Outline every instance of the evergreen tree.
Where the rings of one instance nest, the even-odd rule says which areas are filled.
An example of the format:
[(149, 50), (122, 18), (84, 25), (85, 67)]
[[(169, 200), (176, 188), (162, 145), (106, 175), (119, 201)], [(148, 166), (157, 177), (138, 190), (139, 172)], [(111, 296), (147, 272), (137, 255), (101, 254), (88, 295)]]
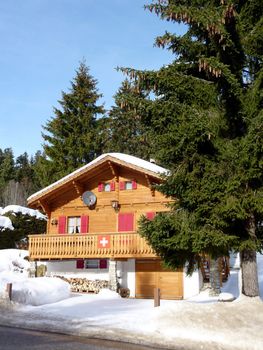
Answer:
[(3, 151), (3, 153), (1, 150), (0, 159), (0, 184), (3, 185), (8, 181), (11, 179), (13, 179), (15, 176), (15, 170), (14, 157), (13, 152), (11, 148), (8, 148)]
[(104, 113), (104, 109), (102, 105), (96, 105), (101, 96), (98, 92), (96, 86), (97, 82), (89, 73), (88, 67), (82, 62), (76, 72), (76, 76), (71, 84), (71, 88), (69, 93), (62, 92), (62, 98), (59, 102), (61, 109), (55, 108), (54, 111), (55, 115), (52, 119), (48, 121), (44, 128), (47, 133), (42, 134), (45, 142), (44, 147), (44, 151), (51, 165), (53, 181), (61, 177), (92, 160), (96, 157), (101, 154), (101, 146), (100, 131), (98, 128), (99, 123), (97, 118)]
[(149, 160), (152, 151), (150, 139), (151, 139), (147, 133), (148, 130), (142, 122), (142, 119), (137, 110), (136, 105), (134, 105), (134, 98), (139, 99), (144, 99), (147, 97), (127, 80), (125, 80), (115, 96), (115, 106), (112, 107), (109, 113), (109, 120), (108, 125), (109, 133), (109, 138), (104, 149), (109, 152), (120, 152), (130, 154), (144, 159)]
[(3, 205), (4, 199), (4, 193), (3, 193), (6, 186), (9, 181), (15, 178), (15, 172), (14, 159), (13, 152), (11, 148), (8, 148), (3, 151), (1, 149), (0, 154), (0, 205)]
[(31, 163), (32, 164), (33, 174), (33, 189), (31, 194), (51, 184), (54, 178), (52, 173), (53, 169), (53, 163), (49, 160), (47, 158), (44, 152), (38, 151), (37, 151), (34, 156)]
[(141, 220), (141, 233), (149, 242), (169, 266), (177, 267), (188, 263), (188, 272), (192, 271), (201, 254), (206, 253), (215, 258), (228, 254), (231, 249), (241, 252), (242, 279), (243, 283), (242, 292), (248, 296), (257, 296), (259, 292), (258, 288), (256, 262), (256, 251), (262, 250), (263, 234), (262, 230), (263, 208), (263, 115), (262, 111), (263, 99), (262, 88), (263, 84), (262, 54), (263, 50), (263, 6), (261, 0), (241, 1), (217, 0), (158, 0), (145, 7), (163, 19), (186, 24), (186, 32), (183, 36), (167, 33), (156, 39), (156, 44), (162, 47), (166, 46), (175, 53), (175, 61), (157, 71), (136, 71), (132, 69), (121, 69), (137, 84), (139, 89), (154, 93), (155, 97), (153, 101), (145, 100), (143, 105), (144, 111), (144, 123), (151, 127), (156, 136), (156, 158), (171, 171), (159, 188), (165, 195), (173, 197), (175, 201), (169, 213), (158, 214), (153, 221)]
[(15, 213), (9, 212), (4, 215), (11, 219), (14, 230), (6, 229), (0, 229), (0, 249), (4, 249), (15, 248), (23, 242), (23, 245), (27, 245), (28, 238), (28, 234), (41, 234), (45, 233), (46, 229), (46, 220), (37, 218), (33, 216), (27, 214), (25, 215), (21, 213)]
[(21, 182), (24, 178), (31, 179), (32, 177), (32, 168), (31, 163), (28, 156), (27, 152), (24, 153), (16, 158), (15, 163), (15, 180), (19, 182)]

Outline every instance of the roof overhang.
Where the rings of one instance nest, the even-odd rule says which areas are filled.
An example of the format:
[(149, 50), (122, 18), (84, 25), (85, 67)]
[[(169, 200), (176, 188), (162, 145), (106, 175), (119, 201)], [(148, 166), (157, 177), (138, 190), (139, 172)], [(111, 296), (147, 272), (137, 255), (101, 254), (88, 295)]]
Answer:
[(57, 181), (32, 195), (27, 199), (29, 207), (34, 207), (41, 206), (43, 202), (47, 200), (50, 196), (68, 186), (68, 184), (72, 183), (77, 185), (79, 180), (80, 180), (84, 177), (86, 178), (90, 175), (94, 174), (98, 168), (105, 166), (105, 162), (109, 167), (111, 164), (115, 164), (144, 174), (153, 179), (161, 180), (163, 175), (167, 174), (168, 170), (157, 165), (143, 160), (139, 158), (132, 156), (120, 153), (110, 153), (102, 155), (91, 162)]

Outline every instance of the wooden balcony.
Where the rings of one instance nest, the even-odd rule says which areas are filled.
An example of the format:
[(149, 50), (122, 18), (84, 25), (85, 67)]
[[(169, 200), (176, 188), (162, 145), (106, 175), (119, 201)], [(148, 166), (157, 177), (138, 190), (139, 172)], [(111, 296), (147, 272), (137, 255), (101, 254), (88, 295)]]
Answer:
[(39, 235), (29, 235), (29, 254), (31, 260), (41, 260), (64, 259), (87, 258), (151, 258), (156, 257), (151, 247), (146, 242), (144, 239), (134, 232), (122, 233), (118, 233), (99, 234), (69, 234), (51, 235), (47, 234)]

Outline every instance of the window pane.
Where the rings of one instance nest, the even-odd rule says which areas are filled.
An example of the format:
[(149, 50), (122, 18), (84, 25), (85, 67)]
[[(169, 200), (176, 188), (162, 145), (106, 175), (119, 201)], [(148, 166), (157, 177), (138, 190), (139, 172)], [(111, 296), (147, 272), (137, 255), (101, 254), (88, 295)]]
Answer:
[(125, 183), (125, 189), (127, 190), (131, 190), (132, 188), (132, 182), (129, 181)]
[(106, 192), (110, 192), (111, 188), (110, 187), (110, 183), (105, 183), (104, 186), (104, 191)]
[(89, 259), (85, 260), (85, 265), (86, 269), (95, 269), (99, 268), (99, 260), (97, 259)]
[(72, 234), (75, 233), (79, 233), (80, 231), (80, 217), (69, 217), (68, 220), (68, 233)]

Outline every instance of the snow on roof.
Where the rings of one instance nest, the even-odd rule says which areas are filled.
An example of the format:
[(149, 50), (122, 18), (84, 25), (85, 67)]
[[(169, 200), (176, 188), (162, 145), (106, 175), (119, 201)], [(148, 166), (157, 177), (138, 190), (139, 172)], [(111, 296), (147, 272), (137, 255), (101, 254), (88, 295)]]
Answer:
[(37, 192), (30, 196), (27, 200), (29, 201), (43, 193), (64, 182), (80, 173), (89, 168), (95, 165), (107, 157), (111, 157), (124, 162), (131, 165), (134, 165), (145, 170), (159, 175), (168, 173), (168, 170), (162, 167), (148, 161), (146, 161), (137, 157), (126, 154), (120, 153), (105, 153), (95, 159), (89, 163), (71, 173), (52, 184)]
[(24, 215), (28, 215), (34, 217), (38, 218), (36, 219), (41, 219), (46, 220), (46, 216), (41, 213), (37, 210), (35, 210), (25, 207), (17, 205), (9, 205), (4, 208), (2, 208), (2, 210), (1, 214), (3, 215), (9, 212), (17, 213), (21, 213)]
[(4, 229), (7, 229), (14, 230), (14, 228), (11, 221), (8, 217), (0, 215), (0, 231)]

